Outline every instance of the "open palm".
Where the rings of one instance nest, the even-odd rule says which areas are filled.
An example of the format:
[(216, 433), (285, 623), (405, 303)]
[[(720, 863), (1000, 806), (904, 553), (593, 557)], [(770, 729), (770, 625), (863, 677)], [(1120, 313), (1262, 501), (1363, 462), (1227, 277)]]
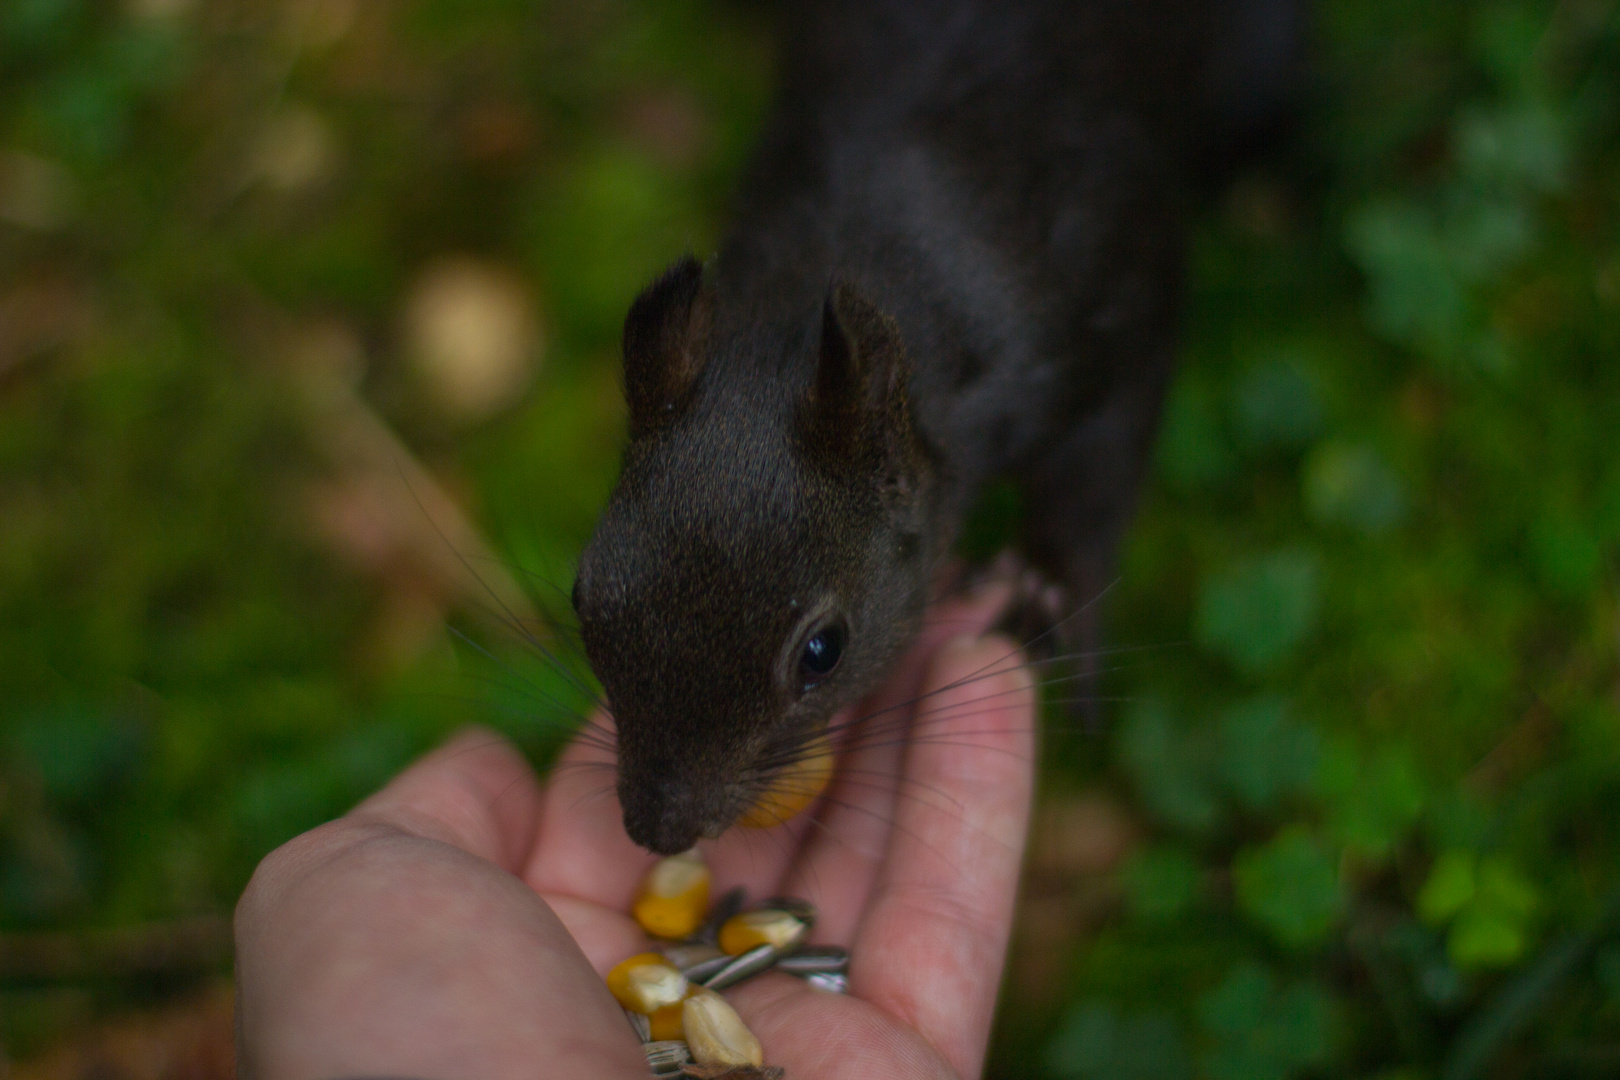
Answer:
[[(349, 815), (287, 843), (263, 862), (237, 910), (240, 1069), (257, 1080), (391, 1075), (429, 1077), (646, 1076), (640, 1048), (600, 977), (614, 963), (646, 947), (646, 938), (625, 913), (651, 857), (624, 836), (603, 750), (586, 737), (570, 746), (549, 783), (542, 785), (509, 744), (485, 732), (467, 732), (415, 765)], [(1032, 789), (1035, 696), (1010, 644), (982, 636), (1003, 598), (992, 593), (938, 605), (915, 648), (847, 730), (833, 786), (817, 811), (770, 830), (736, 830), (702, 847), (719, 890), (742, 884), (751, 896), (796, 895), (821, 911), (812, 940), (851, 948), (848, 998), (773, 972), (726, 992), (776, 1064), (796, 1080), (979, 1075), (1012, 915)]]

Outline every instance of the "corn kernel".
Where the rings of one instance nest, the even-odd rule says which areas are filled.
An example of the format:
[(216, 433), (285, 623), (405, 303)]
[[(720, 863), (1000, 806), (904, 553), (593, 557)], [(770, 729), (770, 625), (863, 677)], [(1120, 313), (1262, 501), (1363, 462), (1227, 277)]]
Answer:
[(695, 850), (660, 860), (648, 872), (632, 908), (633, 919), (650, 935), (670, 939), (685, 937), (702, 925), (709, 898), (711, 880), (709, 871)]
[(661, 1008), (679, 1004), (689, 989), (687, 980), (661, 956), (655, 953), (643, 953), (631, 957), (612, 968), (606, 978), (607, 987), (624, 1008), (649, 1016)]
[(834, 771), (835, 757), (829, 742), (823, 737), (808, 748), (806, 755), (783, 770), (738, 821), (740, 825), (755, 828), (768, 828), (785, 822), (809, 806), (825, 789)]
[(718, 938), (721, 949), (732, 956), (739, 955), (768, 942), (780, 952), (790, 951), (803, 941), (808, 931), (807, 924), (788, 912), (768, 908), (737, 914), (722, 925)]
[(649, 1015), (651, 1041), (667, 1041), (684, 1039), (684, 1027), (683, 1023), (684, 1003), (677, 1003), (661, 1007)]
[(683, 1023), (686, 1040), (695, 1061), (702, 1065), (750, 1066), (759, 1067), (763, 1066), (763, 1050), (758, 1040), (724, 998), (712, 991), (699, 988), (683, 1002)]

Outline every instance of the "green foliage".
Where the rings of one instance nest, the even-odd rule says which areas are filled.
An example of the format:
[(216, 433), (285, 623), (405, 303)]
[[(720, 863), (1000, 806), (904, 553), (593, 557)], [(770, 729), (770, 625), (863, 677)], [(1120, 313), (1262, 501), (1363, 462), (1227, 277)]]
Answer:
[(1303, 498), (1307, 512), (1320, 524), (1341, 526), (1373, 536), (1383, 534), (1398, 526), (1405, 512), (1404, 484), (1374, 449), (1364, 444), (1341, 441), (1326, 441), (1314, 450), (1302, 469)]
[(1131, 913), (1139, 918), (1151, 921), (1168, 921), (1183, 913), (1197, 898), (1200, 882), (1200, 867), (1191, 854), (1182, 848), (1168, 845), (1157, 845), (1137, 850), (1122, 869), (1122, 876)]
[(1333, 1002), (1321, 988), (1307, 981), (1281, 985), (1272, 971), (1249, 961), (1234, 966), (1223, 981), (1198, 1003), (1199, 1023), (1214, 1043), (1205, 1062), (1204, 1074), (1212, 1080), (1286, 1080), (1330, 1060), (1337, 1037)]
[(1106, 1003), (1093, 1002), (1074, 1006), (1066, 1016), (1047, 1051), (1046, 1065), (1055, 1075), (1083, 1080), (1186, 1080), (1193, 1075), (1191, 1062), (1178, 1027), (1170, 1016), (1159, 1012), (1120, 1016)]
[(1416, 897), (1415, 911), (1427, 922), (1438, 927), (1449, 924), (1448, 951), (1454, 963), (1462, 969), (1508, 966), (1522, 958), (1529, 943), (1527, 925), (1537, 906), (1537, 890), (1505, 859), (1498, 857), (1477, 858), (1469, 851), (1453, 850), (1442, 853), (1435, 861), (1427, 881)]
[(1201, 587), (1194, 629), (1199, 642), (1232, 662), (1241, 671), (1258, 675), (1281, 662), (1314, 629), (1319, 607), (1319, 562), (1308, 550), (1284, 549), (1242, 562), (1213, 574)]
[(1348, 852), (1367, 860), (1385, 860), (1419, 820), (1427, 791), (1411, 757), (1397, 745), (1380, 746), (1370, 758), (1361, 756), (1349, 741), (1341, 741), (1324, 754), (1317, 780), (1326, 811), (1326, 823), (1333, 840)]
[(1186, 364), (1167, 404), (1154, 484), (1125, 553), (1123, 580), (1111, 594), (1114, 637), (1132, 644), (1189, 643), (1116, 675), (1109, 693), (1127, 699), (1100, 755), (1078, 755), (1056, 767), (1118, 786), (1150, 833), (1117, 871), (1123, 911), (1090, 944), (1069, 988), (1079, 1008), (1056, 1028), (1051, 1071), (1060, 1075), (1127, 1074), (1108, 1049), (1139, 1016), (1168, 1017), (1197, 1077), (1363, 1076), (1405, 1080), (1598, 1074), (1620, 1040), (1620, 978), (1610, 906), (1620, 854), (1614, 814), (1620, 787), (1616, 571), (1620, 540), (1614, 433), (1620, 430), (1620, 165), (1620, 22), (1612, 5), (1329, 2), (1318, 4), (1321, 97), (1295, 161), (1241, 182), (1198, 237)]
[[(767, 38), (750, 5), (414, 0), (343, 21), (343, 6), (11, 0), (0, 16), (0, 932), (73, 931), (227, 912), (254, 864), (274, 844), (343, 810), (460, 722), (491, 723), (543, 758), (571, 726), (587, 693), (489, 618), (490, 598), (424, 584), (423, 552), (345, 548), (311, 522), (346, 470), (321, 404), (339, 384), (467, 506), (543, 612), (566, 613), (566, 581), (615, 470), (623, 427), (613, 359), (619, 320), (636, 287), (674, 256), (713, 249), (726, 194), (769, 98)], [(1612, 0), (1319, 0), (1312, 107), (1292, 148), (1218, 197), (1195, 226), (1182, 364), (1109, 612), (1115, 642), (1165, 647), (1111, 675), (1105, 695), (1129, 701), (1096, 740), (1050, 740), (1050, 769), (1118, 790), (1146, 836), (1118, 870), (1121, 910), (1078, 948), (1065, 1010), (1014, 1009), (995, 1073), (1154, 1080), (1362, 1076), (1404, 1080), (1575, 1074), (1620, 1043), (1620, 960), (1610, 899), (1620, 861), (1620, 620), (1614, 590), (1620, 521), (1620, 16)], [(425, 266), (461, 254), (506, 268), (532, 288), (544, 360), (526, 395), (474, 421), (437, 414), (413, 366), (404, 310)], [(0, 1040), (13, 1052), (120, 997), (120, 988), (14, 980), (0, 969)], [(1018, 532), (1017, 496), (997, 486), (974, 514), (967, 546), (984, 556)], [(344, 347), (312, 378), (302, 354), (334, 334)]]
[(1301, 947), (1322, 941), (1342, 917), (1345, 902), (1335, 866), (1321, 844), (1301, 826), (1290, 826), (1269, 842), (1237, 853), (1232, 866), (1236, 900), (1240, 908), (1285, 946)]

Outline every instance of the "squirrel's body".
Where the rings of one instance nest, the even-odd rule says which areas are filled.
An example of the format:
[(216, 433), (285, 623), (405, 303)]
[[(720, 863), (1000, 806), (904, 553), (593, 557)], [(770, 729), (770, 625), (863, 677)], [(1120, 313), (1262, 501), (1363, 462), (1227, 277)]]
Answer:
[(829, 0), (801, 6), (786, 20), (783, 95), (739, 198), (732, 229), (710, 269), (682, 262), (639, 298), (626, 323), (625, 362), (632, 435), (621, 480), (582, 564), (575, 597), (587, 650), (608, 694), (620, 734), (620, 796), (632, 837), (660, 851), (677, 851), (735, 821), (783, 763), (813, 744), (830, 714), (870, 689), (909, 640), (966, 509), (987, 478), (1008, 475), (1026, 488), (1026, 555), (1082, 600), (1097, 590), (1136, 489), (1171, 366), (1181, 277), (1183, 214), (1193, 171), (1220, 149), (1211, 131), (1251, 119), (1222, 115), (1216, 42), (1231, 35), (1228, 7), (1189, 0), (957, 0), (930, 4)]

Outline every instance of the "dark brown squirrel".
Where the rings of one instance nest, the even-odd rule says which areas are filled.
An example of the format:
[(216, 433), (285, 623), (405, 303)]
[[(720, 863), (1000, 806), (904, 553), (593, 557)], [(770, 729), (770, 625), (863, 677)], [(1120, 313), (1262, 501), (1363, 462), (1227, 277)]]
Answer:
[(1221, 169), (1285, 115), (1296, 77), (1299, 13), (1288, 0), (823, 0), (785, 5), (780, 100), (742, 188), (729, 235), (708, 267), (686, 257), (646, 289), (628, 311), (622, 346), (630, 435), (618, 484), (581, 559), (573, 596), (587, 655), (605, 690), (618, 731), (618, 791), (629, 836), (654, 852), (674, 854), (733, 825), (788, 764), (817, 741), (833, 713), (871, 691), (911, 640), (968, 508), (988, 479), (1011, 477), (1026, 495), (1022, 555), (1075, 599), (1098, 593), (1133, 502), (1172, 367), (1183, 274), (1184, 221), (1196, 179)]

